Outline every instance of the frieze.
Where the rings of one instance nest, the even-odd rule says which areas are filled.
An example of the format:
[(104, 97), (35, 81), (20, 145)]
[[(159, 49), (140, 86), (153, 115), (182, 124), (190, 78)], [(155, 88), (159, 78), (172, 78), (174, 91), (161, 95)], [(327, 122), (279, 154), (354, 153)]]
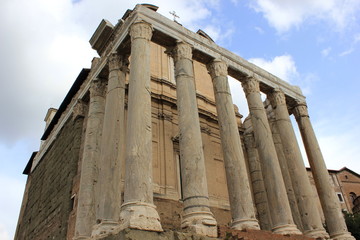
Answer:
[(227, 65), (225, 62), (218, 59), (215, 59), (214, 61), (207, 65), (207, 68), (212, 79), (216, 78), (214, 77), (222, 76), (227, 77), (228, 74)]
[(248, 77), (242, 82), (242, 86), (245, 93), (247, 95), (251, 93), (259, 93), (260, 91), (259, 85), (259, 81), (253, 77)]
[(140, 38), (148, 40), (150, 40), (152, 36), (153, 29), (151, 25), (152, 24), (147, 23), (143, 21), (139, 21), (141, 22), (135, 22), (130, 28), (130, 29), (129, 33), (131, 37), (131, 41), (133, 41), (135, 39)]

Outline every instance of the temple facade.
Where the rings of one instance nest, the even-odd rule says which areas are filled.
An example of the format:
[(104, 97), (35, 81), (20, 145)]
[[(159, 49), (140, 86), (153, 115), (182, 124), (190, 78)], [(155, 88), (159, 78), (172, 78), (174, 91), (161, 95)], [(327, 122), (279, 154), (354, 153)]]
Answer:
[[(348, 231), (342, 213), (338, 198), (329, 180), (328, 172), (308, 114), (305, 98), (298, 87), (293, 86), (214, 43), (208, 35), (200, 30), (195, 33), (157, 13), (157, 7), (144, 4), (127, 11), (115, 26), (103, 19), (89, 42), (101, 57), (92, 59), (91, 69), (82, 70), (57, 111), (51, 109), (46, 118), (47, 122), (40, 149), (32, 155), (24, 172), (28, 177), (15, 239), (144, 239), (144, 237), (125, 237), (133, 229), (158, 235), (157, 239), (195, 239), (190, 236), (199, 236), (203, 239), (220, 237), (219, 226), (242, 231), (271, 231), (275, 234), (301, 236), (316, 239), (354, 239)], [(228, 75), (242, 83), (250, 114), (244, 120), (233, 102), (228, 80)], [(295, 116), (303, 140), (317, 194), (313, 190), (289, 116)], [(266, 94), (267, 98), (263, 103), (260, 93)]]

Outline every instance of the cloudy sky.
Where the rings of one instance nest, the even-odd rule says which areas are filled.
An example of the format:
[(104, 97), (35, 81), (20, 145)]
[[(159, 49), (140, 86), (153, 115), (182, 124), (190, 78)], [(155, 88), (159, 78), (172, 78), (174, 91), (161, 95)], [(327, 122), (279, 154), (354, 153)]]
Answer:
[[(359, 155), (360, 118), (359, 95), (360, 83), (358, 69), (360, 61), (360, 1), (356, 0), (205, 0), (148, 1), (160, 7), (158, 12), (170, 18), (169, 11), (174, 11), (181, 17), (177, 20), (186, 27), (194, 31), (202, 29), (212, 37), (216, 43), (271, 72), (292, 84), (300, 86), (307, 97), (311, 119), (319, 140), (328, 168), (339, 169), (344, 166), (360, 173)], [(137, 2), (130, 0), (7, 0), (0, 0), (0, 71), (2, 75), (0, 82), (0, 184), (1, 188), (0, 201), (0, 240), (12, 239), (14, 234), (26, 178), (21, 174), (32, 152), (38, 150), (41, 136), (45, 126), (43, 120), (49, 106), (57, 109), (82, 67), (90, 67), (91, 58), (97, 55), (91, 48), (88, 41), (103, 17), (115, 24), (127, 9), (132, 9)], [(240, 93), (235, 100), (242, 114), (247, 115), (248, 110)], [(241, 92), (238, 84), (232, 83), (233, 94)]]

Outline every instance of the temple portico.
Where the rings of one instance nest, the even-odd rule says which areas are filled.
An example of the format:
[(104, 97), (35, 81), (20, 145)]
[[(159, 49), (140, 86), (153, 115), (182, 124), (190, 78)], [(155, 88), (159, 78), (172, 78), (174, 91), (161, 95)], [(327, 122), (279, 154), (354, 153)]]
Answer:
[[(66, 110), (70, 112), (55, 126), (60, 128), (73, 113), (80, 102), (87, 104), (85, 118), (81, 167), (77, 197), (73, 239), (102, 239), (126, 229), (135, 229), (158, 233), (170, 228), (215, 239), (226, 212), (230, 215), (229, 227), (238, 230), (270, 230), (274, 233), (285, 235), (302, 235), (318, 239), (354, 239), (348, 231), (334, 192), (329, 182), (325, 163), (309, 118), (305, 97), (299, 89), (217, 45), (204, 32), (193, 33), (177, 23), (158, 14), (155, 6), (143, 4), (128, 11), (116, 26), (103, 19), (90, 41), (92, 46), (100, 56), (74, 97), (77, 102), (70, 102)], [(327, 225), (328, 234), (323, 227), (297, 140), (290, 119), (292, 113), (296, 118), (312, 170)], [(235, 112), (228, 80), (228, 75), (240, 82), (245, 93), (249, 115), (243, 126), (240, 120), (239, 113)], [(33, 163), (32, 170), (39, 163), (56, 138), (52, 130)], [(180, 211), (169, 205), (162, 207), (155, 199), (171, 200), (180, 206)], [(260, 93), (267, 94), (271, 109), (265, 109)], [(267, 111), (271, 111), (276, 132), (270, 126)], [(214, 194), (212, 183), (220, 185), (218, 193)], [(199, 92), (199, 81), (208, 81)], [(161, 219), (165, 219), (174, 226), (165, 226)], [(290, 198), (287, 186), (291, 186), (293, 199)], [(279, 135), (276, 143), (273, 137), (274, 131)], [(166, 145), (162, 152), (156, 149)], [(161, 77), (155, 78), (154, 71)], [(293, 205), (289, 201), (297, 201)]]

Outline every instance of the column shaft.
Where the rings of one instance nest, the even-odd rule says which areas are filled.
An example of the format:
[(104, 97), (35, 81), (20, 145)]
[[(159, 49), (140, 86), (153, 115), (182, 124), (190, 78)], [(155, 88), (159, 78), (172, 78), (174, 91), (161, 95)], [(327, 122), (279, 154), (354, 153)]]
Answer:
[(270, 128), (264, 107), (261, 99), (259, 87), (259, 82), (250, 76), (249, 78), (244, 79), (243, 86), (247, 99), (253, 127), (255, 140), (257, 145), (261, 163), (261, 167), (265, 184), (274, 232), (282, 234), (301, 234), (294, 224), (288, 200), (284, 183), (282, 178), (281, 171), (275, 149)]
[(330, 183), (329, 176), (322, 154), (309, 118), (306, 104), (300, 103), (294, 109), (294, 114), (298, 123), (300, 131), (311, 168), (315, 183), (321, 203), (325, 218), (326, 223), (331, 239), (342, 240), (350, 240), (355, 239), (348, 231), (338, 200), (333, 188)]
[(227, 66), (225, 62), (218, 60), (214, 60), (208, 67), (213, 83), (217, 113), (220, 131), (221, 142), (223, 153), (227, 182), (232, 220), (232, 228), (240, 230), (245, 229), (259, 229), (259, 225), (255, 216), (254, 205), (252, 200), (251, 193), (245, 160), (240, 138), (238, 127), (236, 121), (235, 113), (228, 81), (227, 76)]
[(132, 228), (156, 231), (162, 231), (159, 216), (153, 203), (152, 170), (152, 140), (151, 99), (150, 74), (150, 40), (152, 36), (152, 29), (151, 25), (145, 22), (136, 22), (130, 27), (131, 45), (131, 54), (128, 105), (128, 113), (126, 139), (127, 143), (126, 148), (126, 164), (125, 179), (124, 202), (121, 208), (120, 221), (123, 228)]
[(322, 225), (321, 219), (317, 209), (315, 199), (312, 193), (312, 189), (301, 154), (294, 130), (291, 123), (286, 103), (285, 95), (280, 91), (276, 90), (272, 93), (270, 98), (275, 111), (276, 121), (283, 147), (285, 156), (287, 161), (287, 164), (296, 198), (304, 230), (304, 234), (313, 238), (328, 239), (329, 237)]
[(75, 235), (74, 239), (90, 239), (93, 225), (94, 225), (96, 220), (95, 211), (96, 194), (95, 193), (95, 185), (97, 181), (98, 167), (98, 160), (100, 156), (101, 136), (105, 104), (105, 98), (104, 98), (106, 86), (101, 80), (93, 80), (90, 90), (90, 98), (84, 143), (84, 147), (81, 166), (80, 186), (78, 196), (78, 203), (75, 228)]
[(179, 42), (173, 52), (175, 63), (175, 73), (177, 88), (177, 105), (179, 117), (179, 122), (180, 136), (179, 141), (180, 151), (182, 182), (183, 196), (184, 206), (182, 218), (182, 228), (186, 228), (195, 233), (213, 237), (217, 236), (216, 222), (210, 210), (204, 158), (200, 127), (199, 116), (197, 106), (193, 67), (191, 46), (185, 43)]
[(269, 123), (271, 130), (275, 147), (279, 162), (287, 194), (288, 199), (291, 209), (294, 222), (297, 226), (299, 230), (303, 231), (302, 221), (298, 207), (297, 201), (295, 195), (287, 163), (287, 160), (285, 156), (283, 147), (280, 135), (276, 121), (275, 114), (272, 109), (270, 104), (267, 106)]
[(102, 135), (102, 144), (99, 165), (99, 176), (98, 187), (100, 199), (96, 217), (97, 223), (92, 234), (93, 236), (106, 235), (115, 229), (119, 225), (119, 221), (121, 201), (121, 191), (120, 187), (121, 181), (121, 165), (124, 155), (122, 147), (125, 143), (124, 135), (125, 131), (124, 127), (124, 113), (125, 91), (126, 65), (127, 59), (120, 57), (117, 53), (113, 53), (109, 58), (109, 76), (106, 97), (104, 120)]
[(255, 204), (258, 215), (258, 219), (262, 230), (271, 230), (272, 225), (271, 220), (270, 212), (268, 204), (267, 196), (261, 169), (259, 157), (254, 138), (253, 131), (250, 118), (246, 118), (243, 125), (246, 129), (244, 133), (244, 140), (246, 148), (249, 171), (251, 180), (254, 199)]

